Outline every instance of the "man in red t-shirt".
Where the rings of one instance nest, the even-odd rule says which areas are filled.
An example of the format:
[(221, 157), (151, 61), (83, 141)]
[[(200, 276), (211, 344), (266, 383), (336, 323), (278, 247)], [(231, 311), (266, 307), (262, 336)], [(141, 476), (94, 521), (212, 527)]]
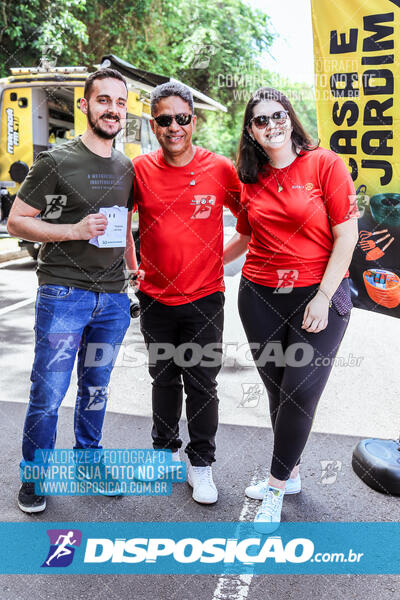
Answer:
[(179, 460), (179, 449), (182, 444), (179, 434), (179, 421), (182, 409), (182, 387), (186, 394), (186, 410), (190, 440), (186, 448), (189, 459), (188, 482), (193, 488), (193, 498), (198, 502), (210, 504), (216, 502), (218, 494), (212, 478), (211, 464), (215, 461), (215, 438), (218, 422), (218, 405), (216, 377), (221, 367), (224, 291), (222, 253), (223, 249), (223, 207), (227, 206), (235, 216), (240, 209), (240, 184), (233, 165), (228, 159), (193, 145), (191, 140), (196, 121), (193, 111), (193, 99), (190, 89), (181, 84), (171, 82), (156, 87), (151, 94), (152, 129), (161, 147), (158, 151), (136, 157), (133, 162), (135, 170), (134, 199), (139, 215), (141, 258), (140, 268), (146, 273), (138, 294), (141, 307), (141, 328), (149, 353), (149, 370), (153, 380), (153, 426), (152, 433), (154, 449), (172, 449), (174, 460)]

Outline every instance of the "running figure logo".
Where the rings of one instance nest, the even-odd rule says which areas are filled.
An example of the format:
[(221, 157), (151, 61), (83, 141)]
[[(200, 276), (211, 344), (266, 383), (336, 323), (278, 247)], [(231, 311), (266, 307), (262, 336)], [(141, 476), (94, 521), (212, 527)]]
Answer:
[(82, 534), (80, 530), (55, 529), (53, 530), (46, 530), (50, 540), (50, 548), (46, 559), (41, 566), (44, 567), (66, 567), (71, 564), (74, 556), (75, 548), (80, 546), (82, 538)]
[(278, 269), (277, 272), (278, 280), (278, 284), (276, 288), (273, 293), (278, 293), (282, 294), (286, 293), (290, 293), (293, 289), (295, 281), (298, 279), (299, 273), (297, 270), (291, 269)]
[(210, 216), (212, 208), (216, 202), (216, 195), (203, 194), (205, 195), (195, 195), (190, 204), (195, 206), (191, 219), (206, 219)]
[[(68, 370), (68, 365), (63, 361), (74, 359), (77, 346), (80, 340), (80, 334), (72, 334), (61, 333), (57, 334), (49, 334), (49, 341), (52, 349), (57, 350), (47, 366), (48, 369), (55, 364), (59, 366), (51, 370), (57, 371)], [(64, 362), (60, 367), (57, 363)]]
[(338, 474), (342, 467), (341, 461), (335, 460), (322, 460), (320, 461), (322, 473), (321, 474), (319, 484), (324, 485), (329, 485), (335, 483), (337, 479)]
[(251, 383), (242, 383), (242, 398), (238, 406), (239, 407), (253, 408), (258, 406), (258, 404), (264, 393), (264, 388), (263, 384), (257, 382), (253, 384)]
[(67, 195), (46, 195), (45, 197), (47, 205), (42, 217), (44, 219), (58, 219), (61, 215), (63, 207), (65, 207), (67, 202)]
[(189, 68), (194, 69), (204, 69), (208, 68), (210, 61), (211, 57), (216, 54), (216, 47), (210, 44), (208, 45), (199, 45), (194, 47), (194, 55), (193, 60)]
[(85, 410), (98, 411), (103, 410), (105, 403), (106, 405), (107, 393), (107, 388), (99, 386), (88, 386), (90, 397), (87, 405)]
[(55, 67), (57, 63), (58, 55), (60, 55), (63, 49), (61, 44), (56, 42), (57, 43), (46, 43), (41, 47), (42, 55), (40, 59), (40, 68), (51, 69)]

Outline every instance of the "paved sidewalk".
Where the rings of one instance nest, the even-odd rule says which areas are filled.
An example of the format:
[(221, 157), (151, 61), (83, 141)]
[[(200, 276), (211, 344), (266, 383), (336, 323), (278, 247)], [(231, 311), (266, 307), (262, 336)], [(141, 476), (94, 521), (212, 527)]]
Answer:
[[(193, 502), (187, 483), (175, 484), (171, 497), (127, 497), (120, 499), (101, 497), (50, 497), (46, 512), (36, 516), (25, 515), (17, 508), (16, 497), (19, 486), (18, 462), (20, 455), (21, 435), (29, 390), (29, 374), (32, 362), (35, 277), (33, 261), (27, 260), (0, 268), (0, 309), (32, 297), (32, 303), (2, 315), (0, 337), (1, 364), (0, 387), (0, 481), (2, 485), (0, 500), (0, 519), (7, 522), (110, 521), (230, 521), (239, 519), (243, 506), (245, 489), (254, 475), (263, 475), (270, 459), (272, 439), (264, 395), (255, 406), (244, 404), (243, 385), (259, 383), (255, 368), (224, 367), (219, 378), (221, 420), (217, 440), (217, 461), (214, 471), (220, 497), (215, 506), (201, 506)], [(366, 487), (351, 470), (352, 449), (361, 438), (370, 436), (389, 437), (397, 435), (399, 426), (398, 375), (394, 355), (399, 333), (399, 320), (355, 310), (340, 355), (362, 356), (363, 360), (358, 368), (335, 367), (321, 403), (303, 459), (303, 493), (285, 499), (283, 517), (285, 521), (400, 521), (400, 498), (385, 496)], [(240, 595), (238, 589), (227, 595), (215, 594), (219, 576), (149, 575), (34, 575), (2, 575), (0, 579), (0, 600), (45, 600), (79, 598), (102, 600), (283, 600), (398, 600), (400, 576), (344, 576), (337, 575), (291, 576), (255, 576), (246, 590), (247, 596)], [(105, 447), (150, 448), (150, 381), (145, 364), (134, 366), (129, 362), (134, 344), (142, 341), (137, 320), (132, 320), (124, 348), (125, 362), (115, 367), (110, 390), (110, 403), (105, 423), (103, 442)], [(227, 289), (225, 343), (240, 344), (245, 341), (236, 308), (238, 275), (226, 279)], [(73, 443), (73, 410), (76, 382), (75, 375), (60, 412), (57, 447), (71, 447)], [(322, 460), (334, 461), (341, 466), (334, 484), (322, 484)], [(251, 500), (247, 514), (249, 521), (257, 510), (258, 503)], [(182, 431), (187, 441), (186, 423), (182, 422)]]
[[(0, 500), (0, 512), (3, 521), (25, 522), (46, 521), (227, 521), (238, 520), (244, 501), (244, 489), (256, 471), (263, 475), (270, 452), (272, 437), (270, 428), (221, 425), (217, 436), (218, 451), (214, 477), (219, 489), (219, 500), (215, 506), (202, 506), (191, 501), (191, 488), (185, 483), (175, 484), (171, 497), (126, 497), (119, 499), (100, 497), (51, 497), (47, 509), (42, 515), (29, 516), (21, 512), (16, 505), (16, 495), (19, 487), (17, 466), (20, 450), (20, 438), (26, 406), (22, 403), (2, 402), (0, 406), (1, 424), (0, 447), (0, 466), (2, 489)], [(398, 498), (382, 495), (368, 488), (356, 477), (351, 467), (351, 455), (358, 437), (312, 433), (304, 455), (302, 493), (285, 499), (283, 517), (285, 521), (400, 521), (400, 507)], [(70, 576), (9, 576), (0, 576), (1, 599), (6, 600), (39, 600), (47, 598), (92, 598), (108, 600), (124, 598), (146, 600), (163, 599), (174, 600), (215, 600), (214, 593), (218, 578), (213, 576), (76, 575)], [(279, 600), (283, 598), (302, 600), (397, 600), (400, 576), (299, 576), (255, 576), (249, 588), (247, 600)], [(149, 418), (110, 413), (106, 417), (103, 441), (105, 447), (149, 447), (151, 422)], [(73, 412), (72, 408), (60, 408), (58, 447), (71, 447), (73, 440), (72, 430)], [(321, 482), (321, 457), (333, 457), (342, 464), (335, 484), (324, 486)], [(257, 510), (258, 501), (251, 501), (249, 518)]]
[(5, 225), (0, 224), (0, 263), (15, 259), (22, 258), (29, 255), (26, 249), (21, 249), (18, 244), (18, 239), (10, 237), (8, 233)]

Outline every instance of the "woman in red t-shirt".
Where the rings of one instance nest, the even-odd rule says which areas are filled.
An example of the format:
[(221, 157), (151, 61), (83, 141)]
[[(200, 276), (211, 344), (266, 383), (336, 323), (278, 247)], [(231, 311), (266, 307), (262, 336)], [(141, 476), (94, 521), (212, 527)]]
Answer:
[(263, 87), (255, 92), (246, 107), (238, 157), (238, 173), (242, 184), (242, 211), (238, 220), (237, 233), (225, 248), (224, 259), (225, 265), (248, 250), (239, 291), (239, 311), (257, 368), (268, 393), (274, 438), (274, 448), (269, 478), (247, 488), (246, 493), (249, 497), (263, 500), (255, 520), (256, 529), (267, 534), (279, 526), (283, 495), (298, 493), (301, 489), (299, 469), (300, 458), (310, 432), (315, 411), (333, 365), (333, 361), (349, 321), (351, 305), (347, 271), (357, 239), (357, 210), (353, 183), (344, 162), (333, 152), (314, 146), (299, 121), (289, 100), (279, 91)]

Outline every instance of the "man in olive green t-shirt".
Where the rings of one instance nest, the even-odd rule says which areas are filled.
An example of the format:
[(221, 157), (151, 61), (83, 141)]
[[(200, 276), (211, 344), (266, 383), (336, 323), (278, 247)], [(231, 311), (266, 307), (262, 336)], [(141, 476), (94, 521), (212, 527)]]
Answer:
[[(117, 349), (122, 341), (130, 321), (128, 297), (126, 293), (125, 262), (128, 270), (138, 271), (131, 230), (133, 168), (130, 159), (112, 148), (113, 139), (125, 124), (126, 114), (127, 88), (124, 78), (115, 70), (103, 69), (90, 75), (86, 81), (81, 107), (87, 118), (87, 129), (81, 137), (39, 155), (20, 189), (9, 216), (8, 229), (11, 234), (28, 240), (42, 242), (37, 269), (39, 282), (35, 321), (35, 356), (32, 370), (30, 399), (25, 422), (22, 448), (21, 475), (27, 463), (34, 460), (36, 451), (55, 448), (58, 409), (67, 391), (77, 352), (78, 388), (74, 422), (76, 449), (101, 449), (100, 443), (107, 399), (107, 389)], [(19, 508), (28, 513), (44, 511), (46, 505), (46, 496), (35, 493), (34, 482), (23, 481), (18, 498)], [(106, 348), (112, 351), (108, 365), (104, 359)], [(114, 481), (115, 485), (110, 494), (119, 493), (118, 482)], [(97, 358), (100, 347), (103, 351), (102, 361)]]
[[(132, 211), (132, 195), (133, 167), (130, 159), (112, 148), (110, 157), (99, 156), (89, 149), (79, 137), (51, 151), (40, 153), (21, 187), (17, 197), (23, 202), (41, 213), (41, 224), (69, 226), (92, 214), (101, 219), (100, 208), (119, 206)], [(109, 293), (122, 291), (125, 285), (124, 266), (124, 247), (108, 247), (100, 249), (85, 239), (70, 238), (54, 241), (47, 241), (42, 245), (38, 260), (38, 275), (39, 285), (52, 284), (70, 286), (93, 291)]]

